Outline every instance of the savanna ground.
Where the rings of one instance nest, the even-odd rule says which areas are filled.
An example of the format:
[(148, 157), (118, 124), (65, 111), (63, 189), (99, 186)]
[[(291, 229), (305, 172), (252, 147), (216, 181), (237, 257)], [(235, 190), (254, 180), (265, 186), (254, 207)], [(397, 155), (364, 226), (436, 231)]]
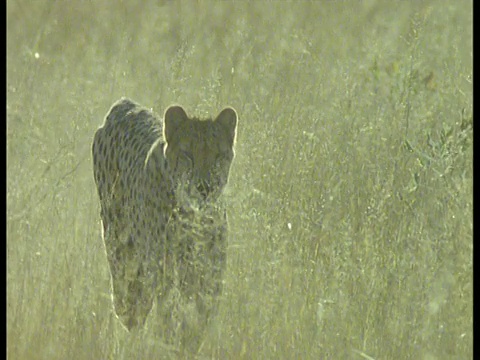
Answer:
[(113, 101), (126, 95), (161, 114), (170, 103), (180, 103), (193, 115), (216, 115), (226, 104), (235, 107), (240, 117), (235, 160), (226, 197), (229, 202), (230, 233), (225, 288), (218, 312), (197, 357), (222, 359), (472, 359), (472, 3), (468, 1), (339, 1), (295, 2), (46, 1), (7, 1), (7, 354), (10, 359), (145, 359), (194, 357), (165, 347), (148, 331), (126, 334), (111, 314), (109, 272), (100, 233), (99, 206), (92, 173), (90, 149), (93, 135)]

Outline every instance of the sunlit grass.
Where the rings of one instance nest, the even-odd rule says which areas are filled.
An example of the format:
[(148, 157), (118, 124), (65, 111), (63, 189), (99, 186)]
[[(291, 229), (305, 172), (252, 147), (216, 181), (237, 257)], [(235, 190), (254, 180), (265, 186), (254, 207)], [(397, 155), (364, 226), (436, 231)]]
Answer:
[(228, 104), (240, 114), (235, 160), (225, 197), (229, 204), (230, 235), (224, 292), (218, 313), (206, 335), (198, 357), (225, 359), (361, 358), (388, 359), (472, 359), (472, 10), (470, 2), (400, 2), (395, 5), (379, 2), (246, 3), (134, 2), (115, 7), (109, 2), (7, 2), (7, 352), (10, 359), (141, 359), (194, 357), (181, 349), (168, 347), (149, 330), (127, 334), (112, 314), (108, 266), (100, 234), (99, 211), (89, 152), (93, 135), (113, 101), (126, 95), (161, 114), (170, 103), (182, 104), (193, 115), (215, 114)]

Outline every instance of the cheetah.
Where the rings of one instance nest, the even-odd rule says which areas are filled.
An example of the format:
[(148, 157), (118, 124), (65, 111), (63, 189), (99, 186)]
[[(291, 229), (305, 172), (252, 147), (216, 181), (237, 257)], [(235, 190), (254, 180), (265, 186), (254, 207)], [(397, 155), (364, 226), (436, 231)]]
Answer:
[(192, 302), (203, 322), (207, 321), (215, 308), (215, 303), (222, 290), (222, 277), (226, 264), (227, 232), (228, 228), (226, 210), (222, 194), (227, 183), (233, 158), (238, 116), (233, 108), (227, 107), (214, 119), (200, 119), (188, 116), (183, 107), (172, 105), (165, 111), (163, 120), (151, 111), (124, 97), (113, 104), (106, 116), (103, 125), (95, 132), (92, 148), (94, 177), (100, 202), (100, 215), (102, 226), (102, 234), (111, 276), (113, 307), (116, 315), (124, 326), (129, 330), (143, 327), (154, 303), (156, 307), (163, 309), (164, 322), (174, 328), (175, 301)]

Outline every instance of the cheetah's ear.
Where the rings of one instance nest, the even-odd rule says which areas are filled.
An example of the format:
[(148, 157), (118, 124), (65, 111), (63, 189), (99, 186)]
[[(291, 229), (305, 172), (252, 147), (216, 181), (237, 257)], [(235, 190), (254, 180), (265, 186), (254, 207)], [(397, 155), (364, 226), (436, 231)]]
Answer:
[(170, 106), (166, 111), (164, 117), (164, 132), (165, 140), (168, 144), (169, 141), (174, 135), (182, 123), (189, 119), (184, 109), (180, 106)]
[(235, 141), (237, 124), (238, 118), (236, 111), (230, 107), (226, 107), (228, 108), (223, 109), (220, 113), (215, 120), (216, 123), (220, 124), (222, 128), (226, 131), (230, 138), (232, 146)]

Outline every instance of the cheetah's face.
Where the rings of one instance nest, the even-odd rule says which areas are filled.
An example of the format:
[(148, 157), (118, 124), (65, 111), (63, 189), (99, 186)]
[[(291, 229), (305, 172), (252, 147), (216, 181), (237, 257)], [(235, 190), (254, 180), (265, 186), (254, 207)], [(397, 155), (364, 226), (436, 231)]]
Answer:
[(202, 199), (216, 198), (222, 191), (228, 180), (229, 172), (234, 155), (234, 146), (237, 122), (237, 113), (231, 108), (226, 108), (213, 120), (201, 120), (189, 118), (182, 107), (172, 106), (165, 112), (164, 131), (166, 145), (164, 149), (168, 166), (177, 185), (184, 186), (190, 196), (199, 195)]

